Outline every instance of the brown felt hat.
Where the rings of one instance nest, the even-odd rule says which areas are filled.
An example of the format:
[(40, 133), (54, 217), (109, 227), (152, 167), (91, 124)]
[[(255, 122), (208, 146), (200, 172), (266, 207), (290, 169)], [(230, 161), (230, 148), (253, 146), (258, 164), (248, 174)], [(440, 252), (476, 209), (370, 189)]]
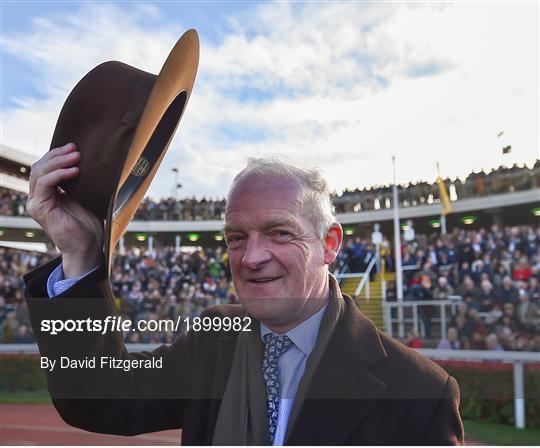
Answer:
[(199, 40), (196, 30), (188, 30), (172, 49), (158, 76), (112, 60), (99, 65), (82, 78), (72, 91), (63, 106), (52, 138), (51, 149), (73, 141), (81, 155), (79, 175), (74, 179), (59, 185), (70, 197), (105, 221), (104, 253), (109, 267), (113, 250), (135, 213), (160, 165), (184, 111), (192, 90), (198, 65), (199, 53)]

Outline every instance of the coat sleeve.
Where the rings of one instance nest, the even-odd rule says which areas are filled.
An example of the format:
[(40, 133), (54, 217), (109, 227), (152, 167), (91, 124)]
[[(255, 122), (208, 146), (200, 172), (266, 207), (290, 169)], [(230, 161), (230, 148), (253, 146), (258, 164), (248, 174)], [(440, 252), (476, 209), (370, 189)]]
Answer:
[(457, 382), (453, 377), (449, 376), (442, 397), (439, 401), (427, 430), (422, 445), (464, 445), (464, 431), (462, 421), (459, 412), (460, 394)]
[[(49, 331), (43, 331), (42, 325), (43, 321), (103, 321), (109, 316), (117, 316), (112, 292), (104, 264), (54, 299), (47, 298), (46, 283), (49, 275), (62, 260), (58, 258), (27, 274), (24, 278), (26, 286), (26, 298), (30, 317), (41, 355), (57, 362), (53, 371), (47, 371), (47, 383), (54, 405), (67, 423), (90, 431), (126, 435), (131, 435), (167, 429), (181, 428), (186, 401), (189, 397), (191, 374), (195, 361), (194, 336), (179, 337), (171, 346), (162, 346), (152, 352), (128, 353), (123, 343), (123, 334), (119, 331), (80, 331), (62, 332), (54, 335)], [(110, 357), (117, 360), (143, 360), (162, 359), (162, 368), (113, 369), (100, 367), (100, 357)], [(82, 361), (96, 359), (96, 368), (59, 368), (61, 357)]]

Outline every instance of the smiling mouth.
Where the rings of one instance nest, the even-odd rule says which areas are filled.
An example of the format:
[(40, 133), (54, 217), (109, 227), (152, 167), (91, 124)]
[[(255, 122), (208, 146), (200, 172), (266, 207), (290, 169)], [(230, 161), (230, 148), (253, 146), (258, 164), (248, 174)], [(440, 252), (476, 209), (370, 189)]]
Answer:
[(262, 283), (267, 283), (275, 281), (281, 278), (282, 277), (264, 277), (266, 278), (252, 279), (248, 280), (249, 283), (261, 284)]

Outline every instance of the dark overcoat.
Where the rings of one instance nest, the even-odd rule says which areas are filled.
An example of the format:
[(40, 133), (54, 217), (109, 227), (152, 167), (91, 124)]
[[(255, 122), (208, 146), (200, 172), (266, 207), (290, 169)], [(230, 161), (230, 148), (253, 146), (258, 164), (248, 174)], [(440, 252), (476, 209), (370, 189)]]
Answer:
[[(47, 373), (48, 385), (55, 406), (64, 420), (71, 425), (91, 431), (111, 434), (130, 435), (176, 428), (182, 428), (182, 444), (211, 445), (219, 408), (231, 369), (238, 333), (231, 331), (191, 332), (179, 338), (170, 346), (163, 346), (152, 352), (126, 353), (121, 332), (72, 332), (53, 335), (40, 329), (43, 319), (77, 320), (102, 319), (117, 314), (108, 277), (103, 265), (59, 296), (49, 300), (46, 290), (46, 280), (61, 260), (57, 259), (36, 269), (25, 276), (27, 304), (41, 354), (54, 360), (62, 356), (80, 359), (105, 356), (128, 359), (163, 358), (163, 367), (125, 371), (121, 369), (56, 369)], [(372, 321), (365, 317), (350, 298), (345, 296), (345, 312), (336, 326), (308, 387), (297, 417), (284, 442), (289, 445), (439, 445), (463, 443), (463, 428), (458, 409), (459, 391), (456, 381), (436, 364), (377, 330)], [(245, 309), (239, 305), (221, 305), (205, 310), (207, 316), (245, 316)]]

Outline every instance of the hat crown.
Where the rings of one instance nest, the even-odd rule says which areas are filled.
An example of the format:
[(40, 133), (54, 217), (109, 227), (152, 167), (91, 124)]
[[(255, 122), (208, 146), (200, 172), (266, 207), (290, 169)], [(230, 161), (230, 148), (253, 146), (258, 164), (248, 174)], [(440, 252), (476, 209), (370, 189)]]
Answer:
[[(81, 155), (79, 166), (81, 174), (72, 180), (61, 184), (61, 188), (72, 198), (91, 211), (100, 219), (104, 219), (107, 215), (109, 199), (116, 193), (117, 184), (133, 138), (133, 132), (136, 127), (157, 76), (116, 61), (110, 61), (101, 64), (93, 69), (82, 78), (69, 95), (61, 111), (51, 143), (51, 149), (71, 142), (75, 143)], [(96, 188), (96, 174), (100, 180), (100, 188)]]
[(117, 61), (110, 61), (100, 64), (85, 75), (77, 84), (67, 98), (60, 113), (51, 143), (51, 149), (73, 141), (81, 153), (78, 176), (60, 185), (66, 194), (105, 222), (104, 249), (108, 266), (113, 249), (135, 212), (156, 173), (175, 132), (193, 88), (199, 60), (199, 42), (197, 32), (192, 29), (184, 33), (169, 54), (159, 74), (155, 75)]

